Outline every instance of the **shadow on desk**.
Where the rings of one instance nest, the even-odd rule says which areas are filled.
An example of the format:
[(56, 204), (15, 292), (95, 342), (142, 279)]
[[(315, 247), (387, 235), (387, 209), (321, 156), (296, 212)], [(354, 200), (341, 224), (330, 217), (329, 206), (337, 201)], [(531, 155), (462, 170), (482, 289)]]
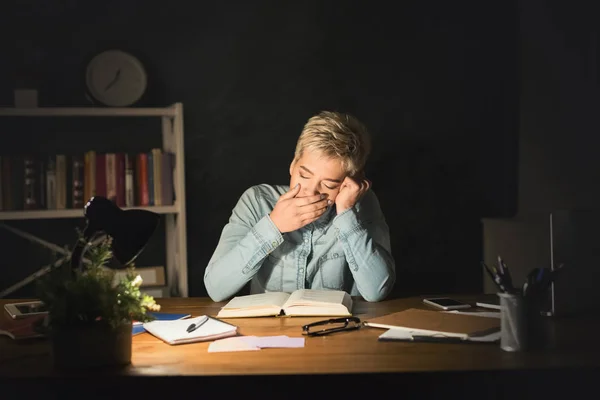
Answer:
[(529, 399), (567, 399), (578, 393), (597, 389), (596, 381), (600, 375), (600, 368), (586, 369), (546, 369), (519, 371), (437, 372), (420, 373), (416, 372), (385, 374), (351, 374), (291, 376), (287, 375), (255, 376), (235, 376), (115, 377), (107, 378), (100, 375), (64, 378), (58, 377), (38, 379), (14, 379), (9, 382), (0, 380), (1, 399), (18, 399), (41, 398), (45, 400), (70, 398), (93, 399), (115, 399), (137, 397), (141, 399), (189, 398), (193, 399), (245, 397), (265, 399), (376, 398), (461, 399)]

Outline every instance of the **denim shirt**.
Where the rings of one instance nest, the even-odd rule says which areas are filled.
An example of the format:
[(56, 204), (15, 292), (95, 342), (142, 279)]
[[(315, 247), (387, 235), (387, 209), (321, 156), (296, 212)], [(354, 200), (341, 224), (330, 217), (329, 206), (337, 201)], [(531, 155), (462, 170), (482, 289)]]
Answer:
[(290, 292), (302, 288), (343, 290), (354, 296), (361, 296), (367, 301), (381, 301), (388, 295), (395, 282), (395, 263), (391, 253), (388, 227), (386, 223), (377, 198), (373, 191), (368, 191), (355, 206), (337, 215), (334, 205), (317, 220), (295, 231), (281, 234), (269, 216), (280, 196), (289, 191), (289, 186), (261, 184), (251, 187), (244, 192), (233, 210), (228, 223), (224, 227), (218, 244), (205, 271), (204, 282), (209, 296), (215, 301), (222, 301), (232, 297), (250, 281), (251, 294), (275, 291)]

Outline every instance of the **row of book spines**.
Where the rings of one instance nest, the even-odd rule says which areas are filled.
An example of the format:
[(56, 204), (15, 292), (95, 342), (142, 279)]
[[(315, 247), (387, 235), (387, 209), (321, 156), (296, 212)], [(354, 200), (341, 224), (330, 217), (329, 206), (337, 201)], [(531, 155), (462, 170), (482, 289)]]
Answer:
[(175, 199), (174, 184), (175, 155), (170, 152), (164, 152), (160, 149), (156, 148), (148, 152), (131, 155), (124, 153), (97, 153), (93, 151), (86, 152), (84, 156), (84, 185), (83, 192), (85, 198), (90, 198), (95, 195), (115, 199), (116, 204), (120, 206), (153, 206), (172, 205)]
[(41, 158), (31, 156), (0, 156), (0, 210), (20, 210), (81, 208), (88, 199), (96, 195), (109, 198), (121, 207), (165, 205), (174, 205), (175, 196), (173, 184), (174, 153), (163, 152), (159, 149), (154, 149), (150, 152), (131, 155), (124, 153), (102, 153), (88, 152), (81, 156), (67, 156), (62, 154)]
[(37, 208), (36, 205), (39, 201), (36, 194), (41, 190), (38, 183), (39, 177), (36, 171), (39, 169), (36, 158), (27, 156), (19, 157), (0, 156), (0, 210), (11, 210), (30, 209)]

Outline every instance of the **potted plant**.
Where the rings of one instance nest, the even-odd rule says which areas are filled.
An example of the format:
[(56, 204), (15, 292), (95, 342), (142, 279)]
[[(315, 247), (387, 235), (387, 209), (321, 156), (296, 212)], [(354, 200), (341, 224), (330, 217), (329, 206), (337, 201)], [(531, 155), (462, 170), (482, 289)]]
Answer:
[[(115, 281), (115, 271), (106, 266), (113, 257), (111, 248), (112, 238), (108, 235), (89, 245), (86, 254), (86, 267), (81, 269), (71, 269), (71, 258), (67, 258), (39, 281), (38, 296), (48, 309), (48, 317), (43, 328), (50, 338), (55, 366), (59, 368), (73, 368), (127, 365), (131, 363), (133, 321), (145, 322), (154, 319), (146, 311), (158, 311), (160, 307), (153, 297), (140, 293), (141, 277), (135, 274), (135, 268), (132, 263), (125, 266), (128, 270), (126, 277), (118, 282)], [(78, 241), (85, 240), (80, 231)]]

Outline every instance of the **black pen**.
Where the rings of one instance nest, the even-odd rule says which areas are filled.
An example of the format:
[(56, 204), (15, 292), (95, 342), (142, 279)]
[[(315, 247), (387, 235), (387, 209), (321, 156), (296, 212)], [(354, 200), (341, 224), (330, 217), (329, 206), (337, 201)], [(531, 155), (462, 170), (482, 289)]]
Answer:
[(498, 258), (498, 264), (501, 271), (501, 272), (503, 283), (506, 288), (508, 293), (510, 293), (514, 292), (513, 284), (512, 283), (512, 279), (509, 271), (508, 268), (500, 256), (498, 255), (497, 260)]
[(208, 321), (208, 316), (204, 316), (203, 319), (200, 320), (194, 324), (189, 325), (187, 329), (187, 332), (190, 333), (194, 331), (200, 327), (205, 323)]
[(495, 273), (482, 261), (481, 264), (489, 275), (492, 280), (503, 292), (507, 292), (506, 288), (504, 286), (500, 277)]

